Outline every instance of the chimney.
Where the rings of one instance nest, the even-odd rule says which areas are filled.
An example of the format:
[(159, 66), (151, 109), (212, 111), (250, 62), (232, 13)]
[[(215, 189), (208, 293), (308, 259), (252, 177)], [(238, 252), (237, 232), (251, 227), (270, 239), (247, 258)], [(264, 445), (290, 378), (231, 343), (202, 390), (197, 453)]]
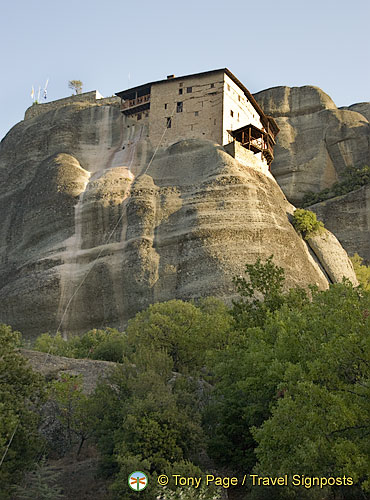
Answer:
[(172, 75), (168, 75), (167, 78), (167, 79), (171, 79), (175, 78), (175, 76), (173, 73)]

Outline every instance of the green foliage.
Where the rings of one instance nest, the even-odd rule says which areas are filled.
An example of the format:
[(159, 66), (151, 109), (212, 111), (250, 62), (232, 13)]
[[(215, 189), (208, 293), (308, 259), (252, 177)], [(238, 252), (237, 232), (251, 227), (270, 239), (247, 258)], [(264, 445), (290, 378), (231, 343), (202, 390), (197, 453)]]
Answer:
[(343, 181), (335, 183), (329, 188), (327, 188), (317, 193), (309, 192), (304, 196), (302, 206), (305, 207), (330, 199), (334, 197), (346, 194), (360, 188), (361, 187), (370, 183), (370, 166), (365, 166), (361, 168), (351, 167), (347, 168), (343, 175)]
[(352, 263), (358, 280), (365, 290), (370, 291), (370, 267), (366, 265), (363, 264), (363, 258), (361, 257), (356, 253), (351, 257), (350, 258)]
[(205, 355), (208, 349), (220, 349), (227, 343), (227, 335), (231, 325), (231, 319), (227, 312), (226, 306), (216, 299), (206, 299), (201, 301), (198, 307), (191, 303), (173, 300), (163, 303), (159, 303), (152, 305), (146, 310), (137, 314), (135, 318), (130, 321), (127, 330), (127, 356), (131, 357), (136, 353), (142, 353), (155, 350), (162, 350), (169, 355), (173, 363), (173, 370), (188, 373), (199, 370), (205, 364)]
[(62, 374), (61, 380), (55, 380), (51, 382), (49, 393), (51, 399), (56, 405), (56, 415), (63, 427), (67, 436), (70, 447), (78, 440), (79, 444), (77, 454), (78, 456), (84, 443), (89, 437), (91, 433), (91, 425), (92, 419), (89, 404), (89, 399), (87, 395), (83, 393), (82, 386), (82, 380), (81, 376), (73, 376), (66, 374)]
[(58, 485), (58, 481), (60, 477), (60, 473), (56, 472), (53, 468), (47, 465), (45, 457), (43, 457), (41, 461), (37, 465), (35, 470), (27, 474), (25, 480), (19, 485), (14, 488), (14, 492), (16, 496), (16, 500), (57, 500), (65, 498), (60, 487)]
[(246, 264), (245, 269), (245, 274), (249, 275), (249, 280), (243, 277), (236, 277), (233, 281), (239, 294), (242, 298), (237, 301), (233, 301), (233, 307), (232, 314), (238, 327), (250, 327), (263, 325), (267, 312), (277, 310), (284, 303), (283, 290), (283, 286), (285, 279), (284, 270), (273, 263), (273, 258), (271, 255), (264, 264), (259, 257), (255, 264)]
[[(19, 332), (14, 331), (8, 326), (0, 324), (0, 453), (0, 460), (5, 457), (0, 469), (0, 483), (2, 487), (0, 493), (0, 499), (8, 498), (10, 485), (19, 478), (22, 472), (29, 464), (41, 445), (40, 439), (37, 430), (39, 419), (38, 411), (44, 399), (45, 394), (43, 381), (41, 377), (30, 369), (24, 359), (18, 351), (21, 337)], [(15, 429), (15, 433), (8, 450), (6, 450)]]
[(34, 349), (56, 355), (74, 358), (86, 358), (118, 362), (122, 361), (125, 343), (125, 334), (113, 328), (107, 328), (103, 330), (97, 329), (91, 330), (81, 336), (73, 336), (67, 340), (63, 339), (60, 333), (53, 337), (47, 333), (40, 335), (35, 342)]
[(323, 223), (317, 220), (316, 214), (310, 211), (303, 209), (295, 209), (293, 216), (293, 225), (297, 231), (307, 238), (315, 234), (323, 231), (324, 227)]
[(367, 451), (370, 447), (369, 369), (370, 361), (370, 294), (345, 283), (332, 285), (329, 290), (322, 292), (312, 289), (312, 301), (306, 300), (293, 306), (287, 301), (278, 309), (267, 314), (263, 327), (245, 329), (233, 337), (226, 351), (214, 357), (215, 389), (206, 417), (210, 439), (210, 453), (219, 463), (230, 466), (236, 470), (247, 472), (253, 469), (264, 475), (301, 474), (316, 476), (349, 476), (368, 489)]
[(150, 475), (152, 487), (142, 492), (143, 498), (153, 498), (156, 475), (165, 471), (177, 471), (181, 464), (201, 472), (195, 464), (201, 451), (205, 449), (204, 435), (201, 424), (201, 408), (209, 396), (210, 386), (202, 377), (207, 375), (205, 365), (209, 350), (219, 351), (225, 347), (231, 326), (231, 318), (224, 304), (214, 299), (205, 299), (197, 305), (176, 300), (153, 305), (136, 316), (128, 325), (124, 361), (109, 380), (98, 387), (93, 402), (93, 413), (96, 419), (95, 435), (102, 458), (103, 471), (108, 475), (115, 474), (113, 489), (116, 498), (136, 498), (136, 493), (127, 490), (127, 476), (134, 470), (143, 470)]

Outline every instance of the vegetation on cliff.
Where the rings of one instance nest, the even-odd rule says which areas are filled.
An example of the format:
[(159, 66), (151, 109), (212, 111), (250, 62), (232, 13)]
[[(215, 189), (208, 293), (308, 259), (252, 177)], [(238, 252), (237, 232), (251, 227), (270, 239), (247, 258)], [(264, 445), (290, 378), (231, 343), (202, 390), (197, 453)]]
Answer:
[[(77, 445), (87, 439), (94, 440), (101, 457), (101, 472), (110, 483), (113, 499), (136, 498), (137, 493), (128, 491), (127, 476), (134, 470), (144, 470), (149, 476), (149, 487), (139, 495), (152, 500), (159, 491), (171, 498), (179, 491), (171, 481), (165, 490), (156, 486), (158, 474), (193, 476), (202, 476), (210, 470), (223, 470), (226, 476), (250, 474), (277, 476), (286, 474), (325, 477), (350, 478), (355, 486), (337, 485), (333, 487), (266, 490), (262, 487), (251, 491), (251, 498), (324, 498), (354, 498), (370, 491), (367, 466), (369, 435), (370, 293), (362, 287), (355, 288), (348, 282), (332, 285), (327, 291), (295, 289), (283, 291), (284, 273), (270, 258), (264, 263), (258, 260), (256, 265), (246, 265), (246, 276), (235, 278), (235, 284), (240, 296), (230, 309), (216, 299), (206, 299), (197, 304), (175, 300), (151, 306), (131, 320), (125, 334), (112, 330), (90, 332), (85, 336), (84, 354), (89, 357), (99, 345), (120, 340), (121, 357), (114, 373), (107, 381), (100, 383), (92, 397), (81, 396), (77, 378), (52, 383), (55, 398), (61, 410), (61, 423), (74, 436)], [(72, 338), (68, 342), (56, 337), (55, 344), (49, 344), (51, 337), (44, 335), (38, 339), (37, 346), (57, 349), (56, 353), (76, 355), (78, 342)], [(186, 491), (184, 498), (215, 498), (215, 491)], [(14, 457), (8, 456), (8, 466)]]
[(366, 165), (361, 168), (349, 167), (343, 172), (343, 180), (335, 183), (329, 188), (327, 188), (319, 192), (315, 193), (311, 191), (305, 194), (302, 201), (302, 207), (307, 207), (335, 197), (343, 195), (360, 188), (361, 187), (370, 184), (370, 167)]
[(317, 219), (316, 214), (311, 211), (303, 209), (295, 209), (293, 216), (293, 224), (297, 232), (303, 235), (306, 239), (315, 234), (319, 233), (323, 231), (324, 227), (323, 223)]

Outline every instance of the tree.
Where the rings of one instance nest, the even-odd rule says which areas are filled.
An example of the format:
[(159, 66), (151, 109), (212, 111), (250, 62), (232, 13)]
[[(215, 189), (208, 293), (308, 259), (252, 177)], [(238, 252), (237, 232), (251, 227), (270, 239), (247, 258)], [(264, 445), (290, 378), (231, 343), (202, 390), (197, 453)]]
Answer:
[(42, 377), (30, 368), (18, 350), (21, 336), (19, 332), (13, 331), (10, 326), (0, 325), (0, 452), (0, 457), (3, 461), (0, 470), (0, 482), (1, 486), (0, 499), (5, 499), (9, 493), (9, 488), (21, 475), (23, 470), (28, 466), (41, 446), (41, 440), (37, 430), (38, 426), (40, 409), (45, 397), (45, 385)]
[(263, 324), (258, 327), (241, 329), (233, 336), (226, 351), (214, 358), (215, 388), (205, 420), (209, 428), (209, 453), (220, 463), (245, 472), (255, 471), (265, 476), (277, 476), (281, 474), (303, 474), (307, 476), (334, 477), (349, 476), (366, 491), (369, 487), (367, 456), (370, 445), (369, 369), (370, 363), (370, 294), (359, 288), (355, 290), (349, 282), (332, 285), (328, 291), (311, 290), (312, 299), (290, 303), (291, 293), (287, 295), (281, 307), (267, 313)]
[(91, 436), (91, 430), (89, 412), (89, 399), (87, 395), (82, 392), (82, 381), (80, 376), (74, 376), (63, 374), (60, 381), (56, 380), (51, 383), (50, 394), (51, 399), (56, 403), (56, 409), (57, 417), (65, 430), (70, 446), (74, 445), (76, 438), (79, 444), (77, 455), (78, 456), (84, 443)]
[(68, 87), (74, 91), (75, 93), (75, 95), (81, 94), (82, 92), (83, 85), (82, 81), (78, 80), (70, 80), (68, 83)]
[(193, 303), (176, 300), (151, 305), (148, 309), (137, 314), (129, 323), (127, 329), (127, 341), (126, 356), (132, 359), (136, 352), (139, 355), (147, 350), (165, 351), (173, 361), (173, 371), (185, 373), (197, 372), (205, 363), (207, 350), (214, 349), (220, 349), (226, 345), (229, 331), (231, 327), (231, 318), (225, 305), (217, 299), (205, 299), (197, 306)]
[(248, 281), (244, 276), (235, 277), (233, 281), (239, 294), (241, 299), (233, 301), (233, 307), (232, 314), (238, 327), (250, 327), (263, 325), (268, 311), (273, 311), (279, 308), (284, 303), (283, 288), (285, 280), (284, 270), (273, 263), (273, 256), (270, 256), (264, 264), (259, 257), (255, 264), (245, 264), (245, 274), (248, 275)]
[(285, 307), (278, 311), (267, 325), (265, 331), (254, 347), (269, 353), (271, 361), (266, 370), (266, 378), (275, 377), (276, 399), (272, 404), (270, 417), (252, 431), (258, 445), (255, 451), (258, 459), (258, 470), (266, 474), (277, 475), (281, 472), (324, 477), (350, 477), (366, 491), (370, 491), (368, 460), (368, 451), (370, 447), (370, 334), (370, 294), (360, 289), (354, 289), (350, 283), (331, 285), (328, 291), (314, 293), (311, 303), (306, 304), (302, 311), (288, 311)]
[(58, 486), (58, 481), (60, 477), (60, 474), (47, 465), (45, 457), (44, 456), (37, 465), (35, 470), (27, 474), (22, 484), (15, 487), (14, 491), (16, 495), (16, 500), (57, 500), (65, 498), (62, 493), (62, 489)]

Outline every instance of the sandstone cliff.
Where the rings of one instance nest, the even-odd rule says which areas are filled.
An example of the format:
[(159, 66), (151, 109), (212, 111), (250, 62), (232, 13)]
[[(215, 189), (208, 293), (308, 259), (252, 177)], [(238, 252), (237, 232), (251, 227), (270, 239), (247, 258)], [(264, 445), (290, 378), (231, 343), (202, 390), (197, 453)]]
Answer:
[[(265, 90), (255, 95), (265, 112), (274, 116), (280, 128), (275, 151), (275, 157), (272, 167), (272, 172), (289, 200), (293, 203), (300, 203), (305, 193), (309, 191), (318, 192), (341, 180), (343, 173), (348, 166), (361, 167), (370, 164), (370, 103), (360, 103), (338, 109), (328, 95), (317, 87), (305, 86), (303, 87), (277, 87)], [(369, 186), (353, 192), (310, 207), (324, 223), (326, 227), (336, 235), (346, 250), (351, 254), (357, 252), (363, 257), (370, 260), (370, 221)]]
[(237, 162), (219, 145), (199, 140), (182, 141), (166, 149), (160, 149), (150, 164), (154, 148), (148, 141), (146, 125), (122, 116), (117, 106), (83, 102), (51, 110), (17, 124), (2, 141), (0, 153), (0, 321), (10, 324), (31, 338), (45, 331), (55, 332), (58, 326), (66, 333), (77, 333), (106, 325), (123, 327), (128, 319), (150, 303), (174, 298), (189, 299), (212, 294), (229, 301), (235, 294), (232, 277), (243, 272), (244, 264), (273, 254), (275, 262), (286, 269), (287, 286), (315, 284), (324, 289), (330, 280), (309, 247), (296, 233), (288, 219), (293, 209), (274, 180)]

